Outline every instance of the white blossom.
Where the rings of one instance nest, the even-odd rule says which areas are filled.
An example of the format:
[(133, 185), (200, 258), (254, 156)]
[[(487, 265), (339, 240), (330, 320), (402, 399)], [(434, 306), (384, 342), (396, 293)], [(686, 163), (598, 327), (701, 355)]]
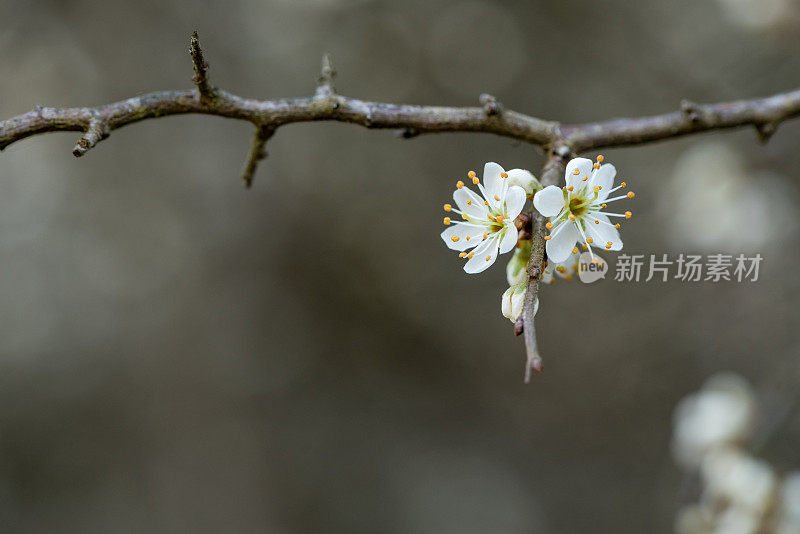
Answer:
[(622, 250), (622, 241), (618, 232), (619, 224), (612, 224), (608, 217), (619, 217), (628, 219), (632, 216), (630, 210), (622, 214), (602, 211), (608, 203), (627, 198), (634, 198), (633, 192), (611, 198), (609, 194), (628, 185), (624, 182), (614, 189), (613, 184), (616, 173), (615, 166), (608, 164), (602, 165), (603, 157), (598, 155), (597, 164), (586, 158), (574, 158), (567, 164), (565, 176), (566, 185), (562, 188), (551, 185), (536, 193), (533, 199), (534, 207), (544, 216), (551, 219), (546, 226), (552, 232), (545, 237), (548, 260), (558, 263), (565, 261), (570, 255), (575, 247), (576, 242), (581, 242), (587, 250), (594, 246), (616, 251)]
[(468, 259), (463, 269), (470, 274), (475, 274), (483, 271), (494, 263), (498, 255), (511, 251), (516, 246), (518, 233), (514, 221), (520, 213), (526, 201), (526, 192), (522, 187), (509, 184), (510, 172), (506, 173), (498, 163), (489, 162), (485, 164), (482, 185), (474, 172), (469, 172), (469, 177), (480, 190), (481, 196), (466, 187), (462, 181), (458, 180), (453, 197), (458, 209), (454, 208), (449, 204), (444, 205), (445, 211), (460, 214), (464, 221), (452, 221), (449, 216), (444, 218), (444, 224), (450, 226), (440, 235), (449, 248), (460, 252), (459, 256)]

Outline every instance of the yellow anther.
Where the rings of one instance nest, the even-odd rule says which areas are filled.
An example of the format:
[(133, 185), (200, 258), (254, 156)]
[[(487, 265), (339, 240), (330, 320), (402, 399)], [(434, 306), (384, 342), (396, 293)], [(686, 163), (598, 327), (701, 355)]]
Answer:
[(598, 163), (600, 163), (604, 161), (604, 156), (602, 155), (598, 155), (597, 158), (596, 157)]
[(454, 243), (455, 242), (459, 241), (459, 237), (456, 235), (455, 235), (451, 237), (451, 239)]
[(626, 219), (630, 219), (632, 217), (632, 213), (630, 211), (626, 211), (625, 213), (625, 217)]
[(471, 178), (475, 178), (476, 176), (476, 172), (474, 171), (469, 171), (468, 173), (468, 177)]
[(547, 222), (545, 226), (549, 230), (553, 228), (553, 224), (551, 222)]
[(476, 177), (473, 177), (472, 180), (473, 184), (477, 185), (478, 184), (480, 180)]
[(467, 205), (472, 205), (472, 201), (471, 200), (467, 200)]
[(500, 177), (506, 179), (504, 178), (508, 178), (508, 174), (505, 172), (501, 172)]
[(457, 181), (456, 186), (459, 189), (463, 188), (464, 184), (463, 181), (459, 181), (461, 180)]
[(585, 177), (581, 180), (584, 181), (584, 182), (588, 180), (588, 176)]
[(452, 210), (452, 206), (449, 204), (444, 204), (443, 208), (444, 208), (445, 211), (450, 212)]
[(610, 244), (612, 243), (607, 243), (605, 246), (606, 249), (610, 249), (612, 245)]
[(486, 262), (487, 260), (487, 262), (491, 260), (492, 256), (490, 255), (486, 257), (485, 260)]
[(570, 213), (568, 216), (570, 220), (574, 221), (575, 219), (575, 218), (574, 214)]
[(616, 223), (615, 226), (615, 228), (619, 229), (620, 228), (620, 224), (618, 223)]
[(498, 215), (495, 219), (497, 223), (502, 223), (504, 219), (504, 217), (500, 215)]
[(444, 225), (450, 225), (451, 221), (452, 220), (448, 217), (444, 217), (443, 221)]
[(579, 175), (580, 173), (580, 171), (577, 167), (575, 170), (574, 168), (573, 175)]
[(566, 269), (562, 266), (558, 266), (556, 269), (557, 271), (561, 273), (565, 273), (566, 271)]
[(572, 187), (574, 186), (570, 186), (566, 188), (569, 191), (573, 191), (574, 188)]
[(593, 165), (593, 169), (598, 169), (600, 168), (600, 164), (598, 163), (594, 163)]
[(579, 247), (575, 246), (572, 251), (573, 255), (574, 254), (578, 252), (578, 248)]
[(565, 276), (565, 280), (567, 281), (571, 281), (573, 277), (571, 277), (573, 276), (568, 274), (568, 275)]
[(593, 239), (592, 237), (588, 237), (587, 236), (586, 241), (588, 244), (592, 244), (593, 243)]
[(460, 252), (459, 255), (460, 258), (463, 258), (467, 256), (467, 253), (465, 252)]
[(547, 241), (548, 241), (553, 237), (549, 235), (548, 235), (543, 238)]
[(488, 234), (488, 230), (486, 233), (485, 231), (482, 237), (483, 239), (487, 239)]
[(602, 208), (606, 208), (607, 206), (608, 205), (604, 203), (602, 204), (601, 205)]
[(621, 187), (624, 188), (627, 186), (626, 182), (621, 182)]
[(500, 201), (500, 199), (499, 195), (494, 195), (494, 199), (497, 201)]
[(467, 256), (469, 259), (473, 258), (474, 254), (474, 252), (470, 252)]
[(471, 237), (472, 236), (467, 236), (465, 237), (466, 241), (470, 241)]
[(599, 220), (595, 219), (594, 223), (599, 225)]
[(627, 193), (627, 197), (630, 199), (633, 199), (635, 196), (634, 191), (633, 193), (632, 191)]
[(593, 189), (594, 192), (599, 192), (602, 188), (602, 186), (596, 185), (598, 186), (594, 186)]

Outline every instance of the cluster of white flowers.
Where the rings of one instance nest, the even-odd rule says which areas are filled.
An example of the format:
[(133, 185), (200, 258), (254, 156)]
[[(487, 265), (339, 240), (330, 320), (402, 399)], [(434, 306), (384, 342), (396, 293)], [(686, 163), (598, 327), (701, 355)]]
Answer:
[[(491, 162), (484, 164), (483, 185), (474, 170), (468, 173), (469, 180), (479, 188), (480, 195), (465, 186), (464, 181), (458, 180), (453, 197), (458, 209), (446, 203), (444, 223), (448, 227), (441, 235), (446, 245), (467, 260), (463, 268), (469, 275), (484, 271), (496, 261), (498, 255), (517, 249), (506, 269), (509, 287), (502, 296), (501, 309), (504, 316), (514, 323), (522, 312), (528, 276), (527, 267), (531, 244), (528, 240), (518, 238), (520, 224), (517, 220), (528, 198), (541, 214), (549, 219), (545, 226), (552, 232), (545, 237), (547, 260), (540, 281), (547, 284), (554, 282), (554, 275), (569, 280), (576, 274), (579, 264), (579, 252), (576, 242), (580, 242), (586, 251), (601, 246), (608, 250), (621, 251), (622, 243), (618, 230), (619, 224), (611, 224), (609, 217), (631, 218), (631, 211), (620, 214), (604, 212), (607, 204), (625, 198), (634, 198), (634, 193), (609, 198), (610, 193), (627, 186), (624, 181), (619, 187), (613, 187), (616, 170), (612, 164), (602, 164), (603, 156), (598, 156), (597, 163), (585, 158), (575, 158), (567, 164), (564, 187), (549, 186), (543, 189), (533, 174), (523, 169), (504, 170), (499, 164)], [(461, 215), (462, 221), (451, 220), (451, 213)], [(534, 314), (540, 303), (536, 300)]]
[(746, 451), (746, 444), (753, 438), (757, 413), (755, 396), (747, 383), (736, 375), (725, 375), (712, 376), (700, 391), (683, 399), (675, 410), (672, 449), (676, 462), (689, 473), (699, 473), (703, 488), (699, 503), (683, 507), (676, 520), (676, 533), (681, 534), (786, 534), (800, 532), (800, 472), (791, 473), (781, 481), (771, 466), (766, 462), (754, 457)]

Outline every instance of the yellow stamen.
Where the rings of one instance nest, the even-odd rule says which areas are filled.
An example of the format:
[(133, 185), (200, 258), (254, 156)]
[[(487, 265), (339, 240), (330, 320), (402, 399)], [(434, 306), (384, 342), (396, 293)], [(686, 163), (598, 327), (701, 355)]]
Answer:
[(633, 199), (635, 195), (633, 191), (627, 193), (627, 197), (630, 199)]
[(467, 236), (465, 237), (466, 241), (469, 241), (471, 238), (471, 236)]
[(580, 171), (577, 167), (575, 170), (574, 168), (573, 175), (579, 175), (580, 173)]
[(595, 219), (594, 223), (599, 225), (599, 220)]
[(444, 225), (450, 225), (451, 221), (452, 220), (448, 217), (444, 217), (443, 221)]
[(487, 239), (488, 233), (489, 232), (484, 232), (483, 237), (482, 235), (483, 239)]
[(615, 226), (615, 228), (619, 229), (620, 228), (620, 224), (618, 223), (616, 223)]
[(609, 243), (605, 245), (606, 250), (607, 249), (610, 249), (612, 245)]
[(452, 206), (449, 204), (444, 204), (443, 208), (444, 208), (445, 211), (450, 212), (452, 210)]
[(608, 205), (604, 203), (602, 204), (601, 205), (602, 208), (606, 208), (607, 206)]
[(486, 262), (487, 260), (487, 262), (491, 260), (492, 256), (490, 255), (486, 257), (485, 260)]
[(553, 237), (549, 235), (548, 235), (543, 238), (547, 241), (548, 241)]
[(578, 248), (579, 247), (575, 246), (572, 251), (573, 255), (574, 254), (578, 252)]
[(454, 243), (455, 242), (459, 241), (459, 237), (455, 235), (451, 237), (451, 239)]
[(566, 271), (566, 270), (563, 266), (559, 266), (556, 268), (558, 272), (563, 273), (567, 272)]
[(570, 213), (568, 216), (570, 220), (574, 221), (575, 219), (575, 218), (574, 214)]
[(553, 224), (551, 222), (547, 222), (545, 226), (549, 230), (553, 228)]
[(472, 180), (473, 184), (477, 185), (478, 184), (480, 180), (476, 177), (473, 177)]
[(592, 244), (593, 242), (593, 238), (591, 237), (587, 237), (586, 241), (588, 244)]
[(596, 157), (598, 163), (602, 163), (604, 160), (604, 156), (602, 155), (598, 155), (597, 158)]
[(621, 187), (624, 188), (627, 186), (626, 182), (621, 182)]
[(500, 176), (505, 179), (506, 178), (508, 178), (508, 174), (505, 172), (501, 172)]
[(475, 178), (476, 176), (476, 172), (474, 171), (469, 171), (468, 173), (468, 177), (471, 178)]
[(632, 213), (630, 211), (626, 211), (625, 213), (625, 217), (626, 219), (630, 219), (632, 217)]
[(500, 201), (500, 199), (499, 195), (494, 195), (494, 199), (497, 201)]
[(474, 252), (470, 252), (467, 256), (469, 259), (473, 258), (474, 254)]
[(463, 258), (467, 256), (467, 253), (465, 252), (460, 252), (459, 255), (460, 258)]
[(502, 223), (504, 219), (504, 217), (499, 215), (495, 219), (497, 223)]
[(602, 186), (601, 186), (597, 185), (599, 186), (594, 186), (593, 189), (594, 192), (599, 192), (602, 188)]
[(464, 184), (463, 181), (459, 181), (461, 180), (457, 181), (456, 186), (459, 189), (463, 188)]
[(568, 187), (567, 188), (568, 191), (573, 191), (573, 186), (570, 186)]

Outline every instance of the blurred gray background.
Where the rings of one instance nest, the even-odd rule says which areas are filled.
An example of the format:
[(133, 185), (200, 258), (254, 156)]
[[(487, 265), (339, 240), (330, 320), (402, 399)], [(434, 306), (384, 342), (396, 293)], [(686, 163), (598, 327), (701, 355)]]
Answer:
[[(442, 204), (450, 199), (454, 182), (488, 160), (537, 172), (543, 158), (534, 148), (490, 135), (446, 134), (399, 141), (392, 133), (327, 122), (280, 128), (249, 192), (238, 177), (251, 142), (251, 125), (214, 117), (184, 116), (150, 120), (118, 130), (81, 160), (70, 155), (78, 134), (53, 134), (20, 141), (0, 154), (0, 530), (4, 532), (238, 532), (457, 533), (670, 532), (678, 505), (693, 498), (668, 452), (674, 403), (718, 370), (736, 371), (756, 385), (764, 405), (761, 455), (781, 470), (800, 467), (800, 418), (795, 409), (799, 370), (798, 191), (800, 121), (783, 124), (768, 145), (758, 145), (752, 129), (603, 152), (637, 194), (623, 237), (627, 254), (760, 253), (765, 257), (757, 283), (558, 283), (543, 290), (537, 323), (546, 372), (523, 386), (523, 346), (500, 311), (506, 257), (482, 275), (468, 276), (440, 240)], [(274, 98), (312, 94), (322, 53), (333, 53), (340, 93), (368, 100), (474, 106), (481, 91), (493, 93), (509, 108), (567, 123), (677, 110), (681, 98), (710, 101), (760, 96), (794, 88), (800, 83), (800, 5), (796, 0), (546, 1), (237, 0), (224, 2), (0, 1), (0, 116), (7, 119), (39, 105), (94, 106), (155, 90), (191, 87), (188, 35), (198, 29), (215, 85), (244, 96)]]

